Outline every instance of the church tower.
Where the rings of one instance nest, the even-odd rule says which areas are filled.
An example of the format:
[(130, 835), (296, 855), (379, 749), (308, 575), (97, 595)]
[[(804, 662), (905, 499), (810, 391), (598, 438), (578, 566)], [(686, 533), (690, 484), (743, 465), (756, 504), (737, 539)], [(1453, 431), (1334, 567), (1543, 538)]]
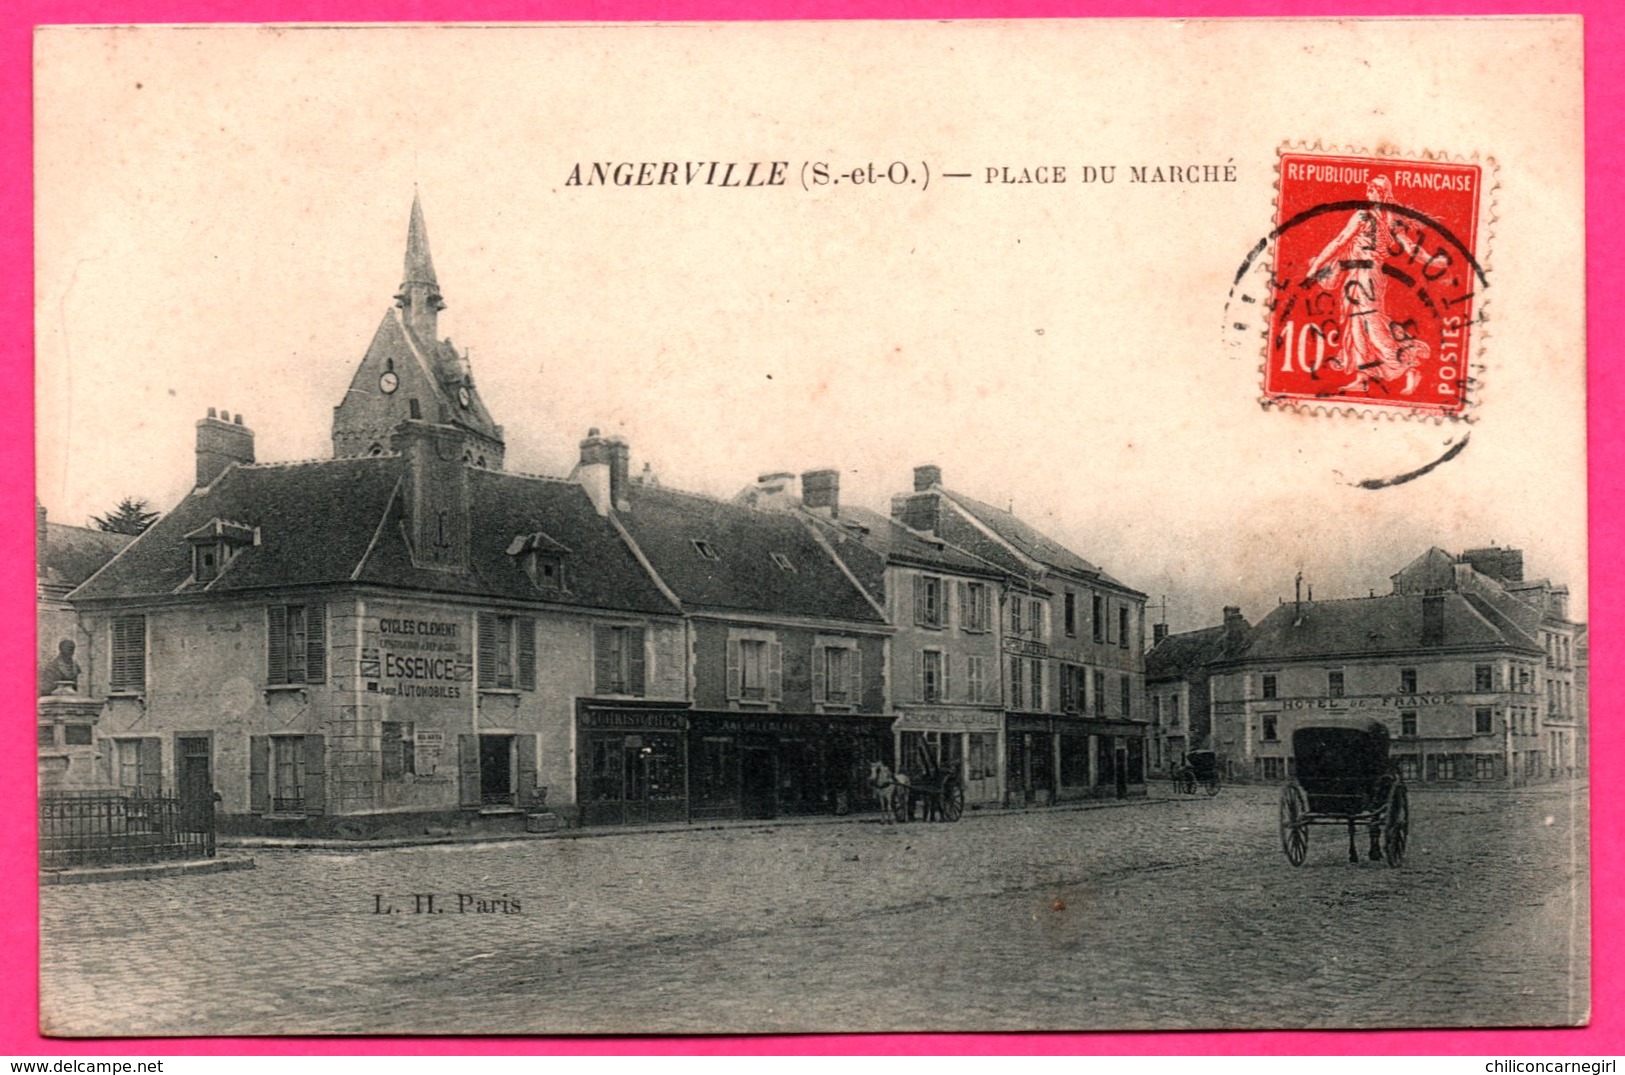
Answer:
[(502, 428), (495, 423), (477, 391), (467, 357), (438, 335), (438, 313), (445, 307), (431, 257), (427, 230), (420, 201), (415, 194), (409, 217), (403, 279), (393, 307), (384, 316), (342, 402), (335, 408), (333, 426), (334, 457), (351, 457), (390, 452), (394, 433), (401, 422), (416, 421), (455, 428), (462, 434), (464, 462), (501, 470), (505, 448)]

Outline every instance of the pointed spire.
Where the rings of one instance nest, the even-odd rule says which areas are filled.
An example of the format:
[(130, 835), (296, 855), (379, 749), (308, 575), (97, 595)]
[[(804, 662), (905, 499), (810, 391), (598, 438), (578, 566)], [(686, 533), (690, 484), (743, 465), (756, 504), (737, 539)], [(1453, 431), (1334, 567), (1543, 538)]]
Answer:
[(414, 189), (414, 197), (411, 209), (405, 260), (405, 274), (402, 285), (420, 283), (438, 287), (432, 261), (424, 218), (418, 193)]

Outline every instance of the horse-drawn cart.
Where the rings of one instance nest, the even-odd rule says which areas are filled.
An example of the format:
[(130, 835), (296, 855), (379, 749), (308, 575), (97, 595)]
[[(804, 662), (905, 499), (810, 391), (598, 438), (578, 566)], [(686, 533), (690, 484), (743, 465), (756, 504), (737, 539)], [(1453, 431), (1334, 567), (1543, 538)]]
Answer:
[(1218, 755), (1210, 750), (1198, 750), (1187, 753), (1183, 762), (1174, 769), (1173, 782), (1176, 790), (1186, 794), (1195, 794), (1199, 786), (1210, 796), (1216, 796), (1222, 788)]
[(1282, 789), (1279, 810), (1280, 835), (1284, 854), (1294, 867), (1306, 859), (1310, 826), (1334, 825), (1347, 827), (1349, 861), (1358, 862), (1355, 828), (1364, 824), (1369, 834), (1369, 858), (1400, 866), (1408, 843), (1409, 825), (1408, 795), (1404, 782), (1388, 758), (1387, 728), (1375, 722), (1369, 728), (1321, 726), (1298, 728), (1292, 738), (1295, 772), (1294, 780)]
[(912, 821), (915, 815), (915, 803), (921, 806), (921, 819), (957, 822), (963, 814), (965, 799), (964, 788), (957, 773), (942, 769), (933, 769), (919, 776), (910, 778), (902, 787), (902, 793), (895, 799), (896, 819), (900, 821)]

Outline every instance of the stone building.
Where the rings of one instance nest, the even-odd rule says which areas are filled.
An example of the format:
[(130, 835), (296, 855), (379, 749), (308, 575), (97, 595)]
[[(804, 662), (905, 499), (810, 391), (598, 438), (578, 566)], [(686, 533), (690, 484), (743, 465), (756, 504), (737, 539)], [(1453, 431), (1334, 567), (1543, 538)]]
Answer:
[(937, 537), (1000, 569), (1007, 577), (1001, 610), (1005, 715), (1005, 793), (1013, 804), (1144, 793), (1145, 777), (1144, 655), (1145, 597), (1012, 514), (945, 487), (938, 466), (915, 467), (913, 491), (893, 497), (892, 516), (912, 530)]
[(1249, 642), (1252, 630), (1238, 606), (1224, 608), (1222, 624), (1192, 632), (1168, 634), (1164, 624), (1153, 625), (1153, 644), (1146, 656), (1146, 694), (1149, 713), (1149, 771), (1156, 775), (1169, 775), (1187, 751), (1213, 749), (1210, 679), (1212, 664), (1238, 654)]
[(1394, 576), (1391, 594), (1332, 601), (1286, 600), (1258, 624), (1244, 650), (1211, 664), (1215, 742), (1228, 764), (1230, 778), (1278, 781), (1291, 775), (1291, 733), (1306, 724), (1382, 721), (1391, 733), (1391, 752), (1407, 781), (1448, 786), (1478, 783), (1500, 786), (1550, 778), (1573, 764), (1567, 752), (1555, 763), (1551, 751), (1572, 751), (1572, 740), (1553, 736), (1572, 728), (1571, 697), (1572, 669), (1563, 665), (1572, 650), (1572, 627), (1565, 618), (1563, 587), (1521, 581), (1521, 552), (1508, 549), (1474, 550), (1459, 557), (1431, 548)]

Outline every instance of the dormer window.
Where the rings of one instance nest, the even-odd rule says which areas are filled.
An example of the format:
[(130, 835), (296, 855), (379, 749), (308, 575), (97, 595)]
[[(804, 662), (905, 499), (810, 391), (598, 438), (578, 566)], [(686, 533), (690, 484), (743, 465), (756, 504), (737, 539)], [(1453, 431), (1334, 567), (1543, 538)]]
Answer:
[(514, 558), (536, 588), (545, 593), (555, 594), (566, 591), (564, 560), (571, 550), (542, 532), (516, 536), (507, 551), (508, 555)]
[(720, 560), (720, 554), (707, 542), (703, 540), (694, 539), (692, 543), (696, 551), (703, 559), (715, 561)]
[(258, 528), (215, 518), (185, 537), (192, 547), (192, 564), (194, 581), (205, 584), (216, 580), (237, 554), (243, 549), (258, 543)]

